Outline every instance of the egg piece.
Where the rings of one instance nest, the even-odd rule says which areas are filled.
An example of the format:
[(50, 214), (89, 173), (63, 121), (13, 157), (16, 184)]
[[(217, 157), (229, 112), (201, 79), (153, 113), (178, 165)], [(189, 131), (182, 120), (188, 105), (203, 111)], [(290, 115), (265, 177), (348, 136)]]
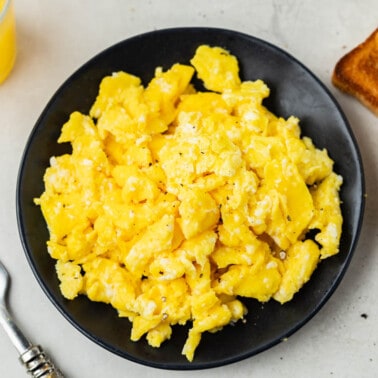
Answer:
[(343, 220), (340, 205), (340, 198), (338, 193), (343, 181), (342, 176), (332, 173), (318, 185), (312, 188), (312, 193), (314, 200), (315, 210), (315, 214), (309, 226), (310, 229), (314, 229), (320, 231), (316, 234), (315, 239), (322, 247), (320, 251), (320, 255), (322, 259), (329, 257), (338, 253), (339, 251), (339, 247)]
[(307, 227), (313, 216), (314, 212), (313, 200), (306, 184), (299, 174), (297, 167), (287, 159), (280, 160), (282, 161), (272, 160), (266, 163), (264, 170), (264, 180), (258, 195), (262, 199), (269, 198), (269, 210), (264, 221), (266, 225), (265, 232), (274, 240), (278, 247), (284, 250), (288, 248), (291, 243), (294, 243)]
[(75, 298), (80, 294), (82, 290), (84, 285), (84, 281), (83, 277), (81, 273), (81, 267), (74, 263), (68, 261), (64, 262), (61, 260), (57, 260), (56, 265), (56, 270), (58, 278), (61, 281), (59, 286), (63, 296), (67, 299), (71, 300)]
[(145, 232), (141, 235), (140, 239), (135, 242), (129, 252), (124, 261), (125, 265), (129, 271), (138, 277), (142, 277), (147, 265), (151, 262), (155, 254), (165, 251), (170, 250), (172, 243), (174, 231), (174, 217), (171, 215), (165, 215), (159, 220), (147, 228)]
[(90, 300), (112, 304), (113, 307), (117, 309), (124, 310), (128, 309), (130, 303), (134, 301), (137, 291), (136, 282), (134, 277), (116, 262), (102, 257), (96, 257), (96, 258), (83, 264), (82, 266), (85, 272), (84, 281), (84, 291)]
[(185, 238), (189, 239), (215, 226), (219, 218), (219, 209), (215, 201), (209, 194), (198, 189), (191, 189), (182, 193), (181, 198), (181, 202), (179, 206), (179, 213), (180, 217), (178, 220)]
[(215, 288), (217, 292), (223, 292), (229, 295), (238, 295), (244, 297), (254, 298), (262, 302), (267, 302), (278, 289), (281, 282), (281, 269), (279, 261), (273, 257), (271, 257), (263, 251), (259, 255), (255, 255), (252, 264), (239, 264), (231, 265), (227, 271), (219, 277), (218, 282)]
[[(135, 98), (135, 89), (141, 88), (141, 79), (125, 72), (115, 72), (113, 75), (103, 78), (100, 84), (99, 92), (95, 101), (90, 110), (90, 117), (99, 118), (106, 109), (116, 104), (122, 104), (127, 102), (129, 98)], [(134, 95), (130, 96), (131, 92)]]
[(273, 296), (275, 300), (279, 301), (281, 303), (289, 302), (297, 291), (309, 280), (319, 261), (320, 253), (318, 246), (311, 240), (306, 240), (303, 242), (299, 241), (294, 244), (287, 250), (285, 259), (284, 260), (284, 266), (285, 268), (279, 288)]
[(238, 87), (241, 82), (239, 76), (239, 69), (237, 59), (227, 51), (219, 47), (212, 47), (205, 45), (201, 45), (196, 51), (194, 56), (191, 60), (192, 65), (195, 67), (198, 77), (204, 82), (204, 85), (209, 91), (222, 92), (226, 89), (232, 89)]

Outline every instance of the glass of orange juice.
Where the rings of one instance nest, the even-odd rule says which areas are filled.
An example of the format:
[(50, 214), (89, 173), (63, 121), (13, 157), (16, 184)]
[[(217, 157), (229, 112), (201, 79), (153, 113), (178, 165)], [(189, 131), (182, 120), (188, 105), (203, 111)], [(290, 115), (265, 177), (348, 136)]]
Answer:
[(13, 2), (12, 0), (0, 0), (0, 84), (4, 81), (10, 72), (13, 67), (15, 61), (16, 53), (16, 43), (15, 20)]

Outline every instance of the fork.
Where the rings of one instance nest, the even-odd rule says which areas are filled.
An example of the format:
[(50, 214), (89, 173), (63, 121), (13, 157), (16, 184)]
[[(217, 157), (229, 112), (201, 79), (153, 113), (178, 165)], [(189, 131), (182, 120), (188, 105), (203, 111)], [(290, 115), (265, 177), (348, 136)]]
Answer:
[(0, 322), (19, 354), (19, 358), (21, 362), (25, 367), (28, 373), (34, 378), (64, 378), (63, 374), (56, 368), (41, 346), (32, 344), (18, 327), (10, 315), (7, 305), (7, 300), (10, 283), (10, 275), (0, 260)]

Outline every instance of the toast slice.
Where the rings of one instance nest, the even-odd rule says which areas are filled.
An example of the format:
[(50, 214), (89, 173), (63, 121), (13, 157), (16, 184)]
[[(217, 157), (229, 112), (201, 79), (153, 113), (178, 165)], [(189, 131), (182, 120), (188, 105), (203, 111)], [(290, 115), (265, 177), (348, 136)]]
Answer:
[(337, 63), (334, 69), (332, 77), (332, 82), (336, 87), (345, 92), (354, 96), (378, 116), (378, 27), (366, 40), (341, 58)]

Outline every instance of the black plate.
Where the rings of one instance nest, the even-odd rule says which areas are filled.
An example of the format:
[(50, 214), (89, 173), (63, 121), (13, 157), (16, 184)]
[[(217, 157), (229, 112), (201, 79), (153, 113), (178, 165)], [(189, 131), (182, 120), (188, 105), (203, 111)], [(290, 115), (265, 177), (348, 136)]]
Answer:
[[(209, 28), (179, 28), (151, 32), (126, 40), (111, 47), (93, 58), (72, 75), (57, 91), (41, 114), (29, 138), (20, 167), (17, 191), (17, 206), (19, 229), (26, 255), (33, 271), (43, 290), (58, 309), (71, 323), (94, 342), (123, 357), (142, 364), (165, 369), (198, 369), (214, 367), (241, 360), (267, 349), (289, 336), (314, 316), (335, 290), (346, 270), (357, 242), (361, 224), (364, 204), (364, 177), (359, 151), (347, 121), (339, 107), (324, 85), (305, 67), (290, 55), (271, 44), (247, 35), (232, 31)], [(167, 69), (175, 62), (187, 63), (201, 43), (224, 47), (239, 58), (242, 80), (263, 79), (272, 90), (266, 106), (276, 114), (285, 117), (295, 115), (300, 118), (303, 134), (312, 138), (318, 148), (327, 148), (335, 163), (334, 169), (345, 178), (341, 193), (344, 222), (339, 254), (321, 263), (310, 281), (291, 302), (284, 305), (271, 301), (263, 305), (254, 300), (246, 301), (249, 311), (246, 324), (240, 322), (214, 334), (204, 334), (193, 363), (189, 363), (181, 353), (187, 334), (187, 327), (175, 327), (172, 338), (159, 349), (150, 348), (145, 341), (129, 342), (130, 326), (128, 320), (118, 318), (116, 312), (110, 306), (91, 302), (83, 297), (70, 301), (64, 299), (60, 293), (54, 267), (54, 262), (47, 253), (45, 243), (48, 238), (48, 232), (39, 208), (33, 204), (33, 198), (39, 196), (44, 190), (42, 178), (51, 156), (66, 152), (66, 147), (56, 143), (61, 127), (72, 111), (77, 110), (87, 113), (96, 96), (101, 78), (115, 71), (123, 70), (138, 76), (146, 83), (151, 79), (157, 66)]]

